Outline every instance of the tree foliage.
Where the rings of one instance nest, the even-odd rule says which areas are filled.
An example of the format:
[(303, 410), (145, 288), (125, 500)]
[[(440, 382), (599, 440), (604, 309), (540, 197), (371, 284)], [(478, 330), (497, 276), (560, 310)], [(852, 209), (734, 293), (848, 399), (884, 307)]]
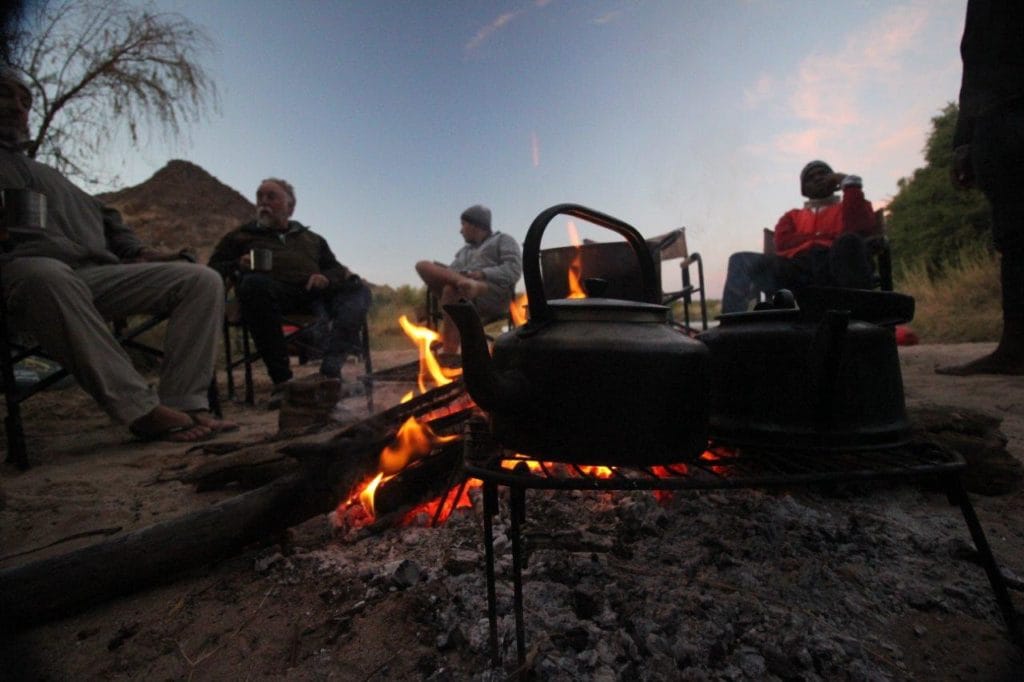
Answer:
[(989, 208), (984, 196), (977, 190), (964, 191), (954, 188), (950, 180), (952, 161), (952, 139), (958, 113), (957, 104), (949, 103), (932, 121), (932, 127), (924, 151), (926, 165), (914, 171), (911, 177), (900, 179), (898, 192), (890, 204), (887, 230), (899, 272), (905, 272), (909, 267), (922, 265), (933, 275), (948, 265), (957, 262), (960, 252), (965, 248), (988, 243), (991, 223)]
[(185, 125), (202, 117), (216, 102), (216, 87), (197, 58), (213, 45), (202, 29), (181, 15), (157, 13), (150, 8), (130, 5), (124, 0), (45, 0), (34, 4), (26, 22), (26, 30), (14, 49), (11, 62), (27, 76), (34, 97), (30, 126), (31, 141), (26, 153), (88, 182), (97, 182), (95, 158), (120, 134), (126, 131), (134, 144), (147, 124), (171, 137), (179, 135)]

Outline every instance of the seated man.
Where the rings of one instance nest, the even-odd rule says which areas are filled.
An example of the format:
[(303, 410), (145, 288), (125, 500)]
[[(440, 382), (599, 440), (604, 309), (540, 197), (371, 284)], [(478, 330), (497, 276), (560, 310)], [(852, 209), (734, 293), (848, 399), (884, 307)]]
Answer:
[[(207, 391), (213, 372), (217, 337), (224, 296), (222, 283), (215, 273), (192, 262), (176, 262), (182, 255), (146, 248), (122, 222), (119, 214), (75, 186), (55, 169), (32, 160), (23, 153), (32, 96), (13, 70), (0, 70), (0, 189), (27, 189), (46, 196), (46, 222), (43, 230), (34, 225), (10, 229), (10, 245), (0, 257), (5, 301), (17, 327), (32, 335), (44, 350), (60, 362), (111, 417), (128, 425), (131, 432), (141, 439), (191, 443), (236, 426), (210, 417)], [(139, 374), (105, 320), (141, 313), (165, 313), (169, 316), (158, 392)]]
[[(505, 315), (514, 296), (514, 288), (522, 272), (522, 260), (520, 246), (511, 236), (491, 230), (491, 210), (481, 205), (473, 205), (461, 214), (461, 233), (466, 243), (456, 254), (450, 266), (430, 261), (420, 261), (415, 266), (418, 274), (443, 305), (463, 299), (470, 300), (483, 320), (493, 320)], [(457, 327), (445, 313), (442, 325), (442, 354), (450, 358), (460, 353), (460, 339)]]
[[(781, 288), (798, 289), (812, 285), (867, 289), (871, 287), (872, 267), (865, 238), (877, 235), (879, 227), (871, 205), (864, 197), (859, 176), (836, 173), (824, 161), (812, 161), (805, 166), (800, 175), (802, 195), (808, 198), (803, 208), (790, 210), (779, 219), (774, 232), (775, 255), (750, 252), (735, 253), (730, 257), (722, 301), (722, 313), (743, 312), (764, 291), (774, 291)], [(842, 188), (842, 199), (834, 193)]]
[[(208, 263), (234, 285), (243, 320), (250, 332), (274, 385), (270, 405), (272, 409), (279, 406), (284, 384), (292, 378), (287, 348), (282, 328), (285, 313), (308, 312), (317, 315), (328, 330), (320, 372), (324, 377), (339, 378), (346, 356), (360, 351), (359, 329), (372, 301), (370, 291), (360, 278), (338, 262), (325, 240), (297, 221), (290, 220), (296, 205), (295, 190), (289, 182), (277, 178), (268, 178), (261, 183), (256, 193), (257, 219), (231, 231), (219, 241)], [(253, 271), (250, 256), (251, 249), (265, 249), (271, 251), (271, 269), (267, 272)]]

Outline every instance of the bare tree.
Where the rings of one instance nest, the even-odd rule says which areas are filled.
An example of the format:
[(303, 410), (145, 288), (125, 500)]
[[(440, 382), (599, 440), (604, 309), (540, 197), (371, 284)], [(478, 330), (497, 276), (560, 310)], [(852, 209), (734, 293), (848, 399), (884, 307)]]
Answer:
[(123, 0), (47, 0), (29, 4), (35, 10), (26, 18), (27, 38), (18, 43), (12, 62), (25, 73), (34, 96), (28, 155), (48, 162), (65, 173), (96, 184), (96, 159), (120, 133), (127, 132), (134, 144), (147, 124), (173, 138), (181, 133), (184, 124), (199, 120), (217, 101), (216, 87), (196, 57), (213, 46), (205, 31), (181, 15), (154, 12), (151, 7), (132, 6)]

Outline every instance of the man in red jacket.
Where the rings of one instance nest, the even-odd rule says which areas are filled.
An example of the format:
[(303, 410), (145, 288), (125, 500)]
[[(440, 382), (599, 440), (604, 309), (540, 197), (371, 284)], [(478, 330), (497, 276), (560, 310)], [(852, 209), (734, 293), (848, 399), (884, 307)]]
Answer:
[[(865, 239), (878, 233), (879, 228), (871, 203), (864, 198), (861, 180), (858, 176), (834, 172), (825, 161), (815, 160), (807, 164), (800, 173), (801, 192), (808, 200), (802, 208), (792, 209), (780, 218), (774, 232), (775, 255), (750, 252), (735, 253), (730, 258), (722, 302), (722, 313), (744, 312), (762, 291), (773, 291), (781, 288), (798, 289), (812, 285), (867, 289), (871, 287), (872, 268)], [(841, 197), (835, 193), (842, 189)]]

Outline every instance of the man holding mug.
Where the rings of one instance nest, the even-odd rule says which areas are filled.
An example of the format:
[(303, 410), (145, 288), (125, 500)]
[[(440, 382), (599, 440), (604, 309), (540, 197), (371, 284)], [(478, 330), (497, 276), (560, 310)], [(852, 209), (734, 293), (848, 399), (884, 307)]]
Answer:
[(338, 262), (326, 241), (307, 227), (291, 219), (296, 203), (295, 190), (288, 181), (270, 177), (260, 184), (256, 194), (257, 213), (255, 221), (246, 224), (225, 235), (216, 246), (208, 264), (234, 285), (243, 320), (250, 332), (274, 385), (270, 408), (279, 406), (284, 384), (292, 378), (282, 325), (284, 313), (308, 312), (319, 316), (318, 328), (327, 338), (322, 347), (323, 357), (320, 373), (326, 377), (339, 378), (345, 357), (359, 351), (359, 329), (372, 301), (370, 291), (359, 277)]
[[(23, 216), (5, 215), (10, 234), (2, 252), (2, 290), (10, 315), (20, 329), (32, 335), (44, 350), (60, 362), (111, 417), (128, 425), (132, 433), (141, 439), (191, 443), (236, 426), (209, 416), (207, 390), (212, 376), (219, 321), (209, 313), (223, 308), (223, 283), (208, 269), (182, 259), (181, 253), (160, 251), (143, 245), (132, 231), (122, 223), (120, 215), (74, 185), (57, 170), (27, 157), (23, 152), (28, 136), (28, 114), (32, 101), (31, 92), (11, 67), (0, 68), (0, 187), (11, 199), (9, 209)], [(106, 320), (131, 314), (162, 314), (169, 315), (158, 391), (136, 370)], [(15, 196), (27, 203), (19, 209)]]

